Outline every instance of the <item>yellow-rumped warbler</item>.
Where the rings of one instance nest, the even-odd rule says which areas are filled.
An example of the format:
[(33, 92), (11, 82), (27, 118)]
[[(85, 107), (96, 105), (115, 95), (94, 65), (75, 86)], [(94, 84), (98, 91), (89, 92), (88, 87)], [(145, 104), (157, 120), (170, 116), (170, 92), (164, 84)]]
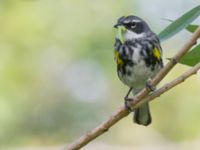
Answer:
[[(117, 71), (119, 79), (126, 85), (130, 87), (130, 89), (125, 98), (125, 106), (128, 107), (127, 104), (128, 96), (131, 91), (134, 95), (138, 93), (141, 89), (148, 85), (148, 79), (153, 78), (163, 66), (162, 57), (162, 51), (159, 40), (156, 34), (152, 32), (146, 22), (140, 18), (135, 16), (123, 16), (118, 19), (117, 23), (114, 27), (121, 31), (121, 38), (120, 35), (116, 35), (114, 49), (115, 47), (115, 60), (117, 64)], [(134, 111), (134, 121), (135, 123), (147, 126), (151, 123), (151, 116), (148, 103), (145, 103)]]

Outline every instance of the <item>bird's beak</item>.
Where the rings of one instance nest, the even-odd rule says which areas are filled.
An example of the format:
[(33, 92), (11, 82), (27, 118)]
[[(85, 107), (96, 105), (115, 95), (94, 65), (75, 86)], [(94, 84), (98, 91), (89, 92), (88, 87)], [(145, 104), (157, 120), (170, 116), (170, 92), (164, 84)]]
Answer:
[(114, 25), (114, 28), (119, 28), (117, 27), (122, 25), (123, 24), (118, 23)]

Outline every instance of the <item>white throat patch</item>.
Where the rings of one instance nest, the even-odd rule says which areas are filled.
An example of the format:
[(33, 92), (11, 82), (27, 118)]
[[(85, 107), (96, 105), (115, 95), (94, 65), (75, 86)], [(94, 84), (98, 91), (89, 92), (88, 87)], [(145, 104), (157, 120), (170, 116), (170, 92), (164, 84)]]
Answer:
[(124, 39), (125, 41), (130, 40), (132, 40), (144, 37), (146, 35), (143, 33), (137, 34), (129, 30), (127, 30), (124, 34)]

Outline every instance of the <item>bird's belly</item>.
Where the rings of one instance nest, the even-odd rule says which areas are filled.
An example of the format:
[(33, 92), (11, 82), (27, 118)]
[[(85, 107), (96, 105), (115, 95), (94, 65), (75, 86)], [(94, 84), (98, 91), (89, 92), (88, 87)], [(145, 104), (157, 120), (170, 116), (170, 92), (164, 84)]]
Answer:
[(124, 72), (118, 71), (118, 75), (121, 81), (128, 86), (131, 87), (138, 89), (140, 89), (144, 87), (148, 79), (154, 77), (156, 73), (160, 70), (160, 68), (158, 65), (152, 72), (151, 67), (147, 67), (144, 61), (142, 60), (133, 66), (127, 66), (124, 68), (125, 70)]

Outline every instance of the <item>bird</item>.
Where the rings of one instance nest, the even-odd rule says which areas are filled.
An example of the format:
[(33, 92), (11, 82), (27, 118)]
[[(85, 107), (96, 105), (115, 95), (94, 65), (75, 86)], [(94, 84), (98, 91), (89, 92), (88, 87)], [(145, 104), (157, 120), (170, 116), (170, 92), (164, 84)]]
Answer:
[[(114, 26), (116, 29), (118, 34), (115, 35), (114, 52), (114, 58), (116, 63), (117, 69), (117, 74), (119, 78), (124, 84), (130, 88), (124, 99), (125, 99), (125, 106), (128, 110), (132, 111), (132, 109), (127, 105), (127, 101), (130, 100), (128, 97), (131, 91), (135, 95), (141, 91), (145, 86), (153, 92), (154, 88), (150, 83), (151, 79), (163, 68), (162, 51), (160, 41), (157, 35), (151, 30), (149, 26), (142, 18), (131, 15), (127, 16), (123, 16), (119, 18)], [(148, 126), (152, 121), (151, 112), (150, 114), (149, 102), (143, 104), (134, 110), (134, 114), (133, 121), (140, 125)]]

